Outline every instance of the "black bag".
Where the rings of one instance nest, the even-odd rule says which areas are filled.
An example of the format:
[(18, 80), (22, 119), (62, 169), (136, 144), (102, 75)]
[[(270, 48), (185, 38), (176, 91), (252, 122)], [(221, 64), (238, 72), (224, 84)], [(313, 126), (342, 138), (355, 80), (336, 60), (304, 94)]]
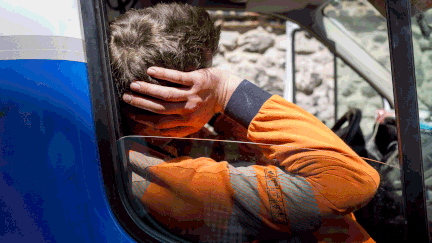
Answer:
[[(405, 219), (403, 215), (403, 206), (402, 187), (400, 179), (400, 169), (367, 160), (366, 161), (377, 170), (380, 175), (381, 182), (377, 192), (373, 199), (364, 207), (353, 213), (357, 220), (376, 242), (404, 242), (404, 231)], [(386, 118), (382, 124), (376, 124), (372, 137), (366, 140), (360, 128), (361, 112), (359, 109), (351, 109), (338, 121), (332, 129), (343, 140), (358, 154), (362, 157), (380, 161), (390, 165), (399, 166), (398, 158), (396, 122), (394, 118)], [(342, 125), (348, 121), (348, 126), (341, 129)]]

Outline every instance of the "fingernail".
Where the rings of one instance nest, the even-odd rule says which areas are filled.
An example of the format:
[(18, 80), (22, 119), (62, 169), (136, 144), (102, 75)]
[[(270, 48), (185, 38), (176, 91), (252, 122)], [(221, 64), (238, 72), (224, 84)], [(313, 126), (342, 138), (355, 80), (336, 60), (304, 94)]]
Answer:
[(135, 90), (139, 90), (140, 89), (140, 85), (138, 83), (134, 82), (133, 83), (132, 82), (130, 86), (131, 88), (131, 89)]
[(133, 98), (129, 95), (128, 94), (124, 94), (123, 96), (123, 100), (126, 102), (130, 102), (132, 99)]
[(153, 75), (156, 74), (156, 70), (153, 68), (149, 68), (147, 71), (147, 72), (149, 75)]

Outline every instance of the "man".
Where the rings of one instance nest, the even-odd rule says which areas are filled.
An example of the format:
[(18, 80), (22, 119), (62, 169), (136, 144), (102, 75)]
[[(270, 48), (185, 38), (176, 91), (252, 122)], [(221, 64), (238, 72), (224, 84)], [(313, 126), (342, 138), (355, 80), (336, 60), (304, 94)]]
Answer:
[[(234, 120), (245, 128), (244, 137), (259, 145), (265, 154), (275, 165), (257, 165), (237, 168), (225, 162), (217, 162), (209, 158), (180, 157), (172, 160), (149, 159), (138, 150), (128, 150), (130, 162), (141, 183), (134, 192), (154, 220), (172, 233), (193, 241), (208, 242), (239, 242), (278, 239), (286, 239), (297, 242), (307, 241), (322, 242), (374, 242), (354, 218), (352, 212), (368, 203), (375, 193), (379, 184), (379, 177), (376, 171), (350, 149), (341, 139), (310, 113), (276, 95), (271, 95), (251, 83), (232, 74), (213, 68), (206, 68), (192, 71), (163, 62), (146, 66), (152, 68), (142, 70), (154, 79), (165, 80), (174, 85), (163, 86), (144, 80), (131, 83), (131, 91), (123, 94), (123, 100), (130, 105), (152, 112), (152, 116), (128, 110), (130, 117), (152, 135), (183, 137), (197, 131), (208, 122), (213, 115), (220, 112)], [(115, 38), (111, 38), (111, 46), (116, 43)], [(135, 126), (135, 134), (142, 134)], [(156, 65), (171, 68), (166, 70)], [(122, 28), (128, 29), (123, 23)]]
[[(160, 4), (150, 8), (129, 11), (125, 14), (120, 16), (111, 23), (110, 28), (111, 35), (110, 50), (115, 85), (120, 98), (125, 92), (131, 92), (129, 87), (132, 81), (139, 80), (164, 85), (169, 85), (166, 81), (152, 78), (144, 71), (152, 65), (161, 66), (182, 71), (191, 71), (211, 66), (213, 55), (217, 52), (220, 33), (220, 27), (216, 27), (205, 10), (187, 5), (175, 4)], [(215, 128), (224, 135), (224, 139), (232, 138), (237, 140), (246, 141), (236, 130), (245, 130), (228, 117), (220, 115), (217, 119)], [(131, 119), (126, 119), (127, 125), (125, 131), (126, 135), (151, 135), (156, 136), (161, 135), (160, 131)], [(217, 138), (201, 125), (209, 121), (211, 117), (200, 117), (201, 122), (195, 126), (188, 125), (182, 127), (182, 132), (189, 137)], [(180, 145), (170, 146), (169, 139), (148, 138), (147, 140), (155, 145), (161, 146), (177, 155), (176, 150), (184, 154), (188, 152), (187, 140)], [(157, 115), (136, 108), (121, 101), (121, 109), (126, 115), (138, 114)], [(259, 146), (239, 144), (239, 151), (245, 155), (262, 154)], [(267, 161), (264, 156), (260, 156), (259, 162)], [(215, 153), (213, 157), (224, 157)], [(179, 85), (169, 83), (173, 85), (179, 87)]]

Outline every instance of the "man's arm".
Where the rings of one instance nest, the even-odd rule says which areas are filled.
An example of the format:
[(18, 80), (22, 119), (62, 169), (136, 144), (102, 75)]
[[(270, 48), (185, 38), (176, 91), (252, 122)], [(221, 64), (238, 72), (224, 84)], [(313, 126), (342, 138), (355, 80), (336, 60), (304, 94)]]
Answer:
[(277, 96), (272, 96), (247, 81), (243, 81), (231, 94), (223, 111), (248, 129), (248, 138), (260, 145), (268, 157), (276, 162), (278, 166), (255, 166), (235, 168), (225, 162), (219, 163), (206, 158), (192, 159), (185, 158), (149, 168), (152, 182), (141, 198), (158, 220), (173, 228), (186, 226), (190, 229), (212, 230), (225, 229), (224, 234), (231, 235), (236, 233), (227, 231), (237, 229), (240, 235), (252, 235), (259, 238), (261, 229), (273, 229), (276, 237), (276, 232), (290, 235), (316, 229), (324, 218), (341, 217), (362, 206), (370, 200), (376, 191), (379, 181), (378, 173), (359, 157), (329, 129), (316, 118), (299, 107)]

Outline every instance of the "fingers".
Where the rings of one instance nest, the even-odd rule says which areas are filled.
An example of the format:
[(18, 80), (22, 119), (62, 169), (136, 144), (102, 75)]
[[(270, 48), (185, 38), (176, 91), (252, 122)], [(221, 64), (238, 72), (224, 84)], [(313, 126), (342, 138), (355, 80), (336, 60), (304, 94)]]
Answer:
[(151, 67), (147, 70), (147, 74), (148, 74), (153, 77), (180, 84), (188, 86), (192, 86), (194, 84), (193, 80), (197, 79), (197, 77), (195, 77), (194, 73), (188, 73), (170, 69), (167, 69), (159, 67)]
[(179, 114), (186, 113), (185, 109), (186, 103), (184, 102), (171, 102), (154, 99), (150, 97), (144, 97), (133, 94), (123, 94), (123, 100), (129, 104), (136, 107), (156, 113), (161, 114), (168, 114), (166, 115), (175, 114)]
[(187, 99), (187, 92), (188, 91), (183, 88), (176, 88), (158, 85), (140, 81), (135, 81), (130, 85), (132, 91), (138, 92), (142, 94), (148, 95), (153, 97), (159, 99), (172, 102), (177, 102), (186, 101)]

